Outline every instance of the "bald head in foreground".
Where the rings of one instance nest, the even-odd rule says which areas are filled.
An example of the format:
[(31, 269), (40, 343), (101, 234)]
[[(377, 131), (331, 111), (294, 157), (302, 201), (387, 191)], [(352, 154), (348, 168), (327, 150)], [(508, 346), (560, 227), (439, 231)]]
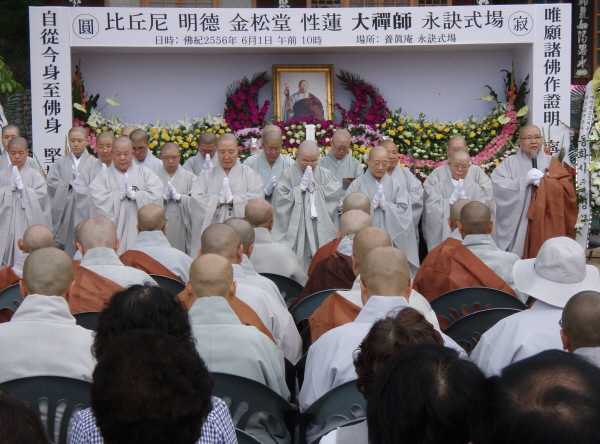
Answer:
[(215, 254), (223, 257), (228, 260), (231, 264), (237, 264), (241, 263), (243, 252), (243, 246), (239, 236), (234, 228), (223, 223), (211, 225), (203, 231), (201, 238), (201, 249), (198, 256), (209, 254)]
[(467, 199), (462, 199), (450, 205), (450, 215), (448, 219), (448, 223), (452, 232), (458, 229), (458, 223), (460, 220), (461, 212), (463, 208), (466, 204), (470, 203), (471, 201)]
[(138, 222), (137, 227), (138, 232), (151, 231), (162, 231), (166, 236), (167, 232), (167, 222), (165, 212), (163, 208), (154, 204), (148, 204), (139, 209), (137, 215)]
[(410, 276), (410, 270), (409, 263), (405, 255), (398, 249), (391, 247), (378, 247), (366, 254), (361, 264), (361, 294), (364, 305), (373, 295), (382, 296), (402, 296), (409, 300), (412, 289), (412, 280)]
[(23, 269), (23, 279), (20, 284), (22, 293), (25, 296), (32, 294), (37, 294), (47, 296), (59, 296), (66, 299), (69, 286), (73, 280), (74, 274), (73, 264), (71, 258), (65, 253), (58, 249), (50, 247), (51, 248), (42, 248), (33, 252), (26, 258)]
[(360, 273), (360, 264), (368, 252), (379, 247), (392, 247), (393, 245), (390, 235), (383, 229), (376, 227), (368, 227), (361, 230), (355, 235), (352, 252), (353, 262), (353, 269), (357, 277)]
[(250, 258), (254, 244), (255, 236), (254, 230), (252, 226), (248, 221), (241, 218), (230, 218), (225, 221), (224, 224), (234, 228), (240, 239), (240, 241), (243, 247), (243, 253)]
[(29, 254), (39, 249), (51, 247), (53, 246), (54, 238), (51, 230), (42, 225), (32, 225), (25, 230), (22, 238), (18, 239), (18, 247), (24, 253)]
[(596, 291), (583, 291), (570, 298), (563, 310), (561, 322), (561, 332), (560, 332), (564, 350), (582, 355), (593, 361), (596, 365), (600, 365), (600, 293)]
[(75, 246), (84, 257), (86, 252), (94, 248), (108, 248), (116, 251), (119, 247), (120, 241), (117, 237), (115, 225), (108, 219), (100, 217), (96, 217), (81, 222), (75, 227), (74, 238)]
[(343, 208), (342, 213), (347, 212), (353, 210), (360, 210), (367, 214), (371, 214), (371, 202), (368, 196), (363, 193), (359, 192), (353, 192), (346, 195), (343, 200)]
[(214, 254), (206, 254), (195, 259), (190, 268), (190, 276), (186, 286), (186, 290), (190, 297), (192, 304), (196, 299), (204, 297), (217, 296), (224, 297), (229, 303), (235, 295), (236, 289), (236, 283), (233, 279), (233, 270), (230, 262), (222, 256)]
[[(474, 235), (481, 234), (488, 235), (492, 233), (494, 225), (494, 223), (491, 219), (491, 213), (489, 208), (485, 204), (478, 202), (469, 202), (464, 205), (460, 212), (460, 218), (457, 223), (460, 232), (463, 238), (469, 235)], [(455, 205), (463, 201), (458, 201)]]
[(249, 201), (245, 208), (245, 220), (249, 222), (253, 228), (266, 228), (270, 231), (273, 225), (273, 214), (274, 214), (272, 205), (264, 199), (254, 199)]

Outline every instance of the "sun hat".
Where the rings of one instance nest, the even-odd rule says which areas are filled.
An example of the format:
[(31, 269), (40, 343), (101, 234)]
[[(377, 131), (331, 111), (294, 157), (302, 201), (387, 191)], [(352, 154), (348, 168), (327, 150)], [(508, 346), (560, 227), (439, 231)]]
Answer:
[(578, 292), (587, 290), (600, 291), (600, 272), (594, 265), (586, 265), (586, 257), (584, 249), (574, 240), (566, 237), (556, 237), (548, 240), (542, 245), (536, 258), (517, 261), (514, 265), (513, 272), (515, 283), (518, 290), (546, 303), (563, 309), (569, 299)]

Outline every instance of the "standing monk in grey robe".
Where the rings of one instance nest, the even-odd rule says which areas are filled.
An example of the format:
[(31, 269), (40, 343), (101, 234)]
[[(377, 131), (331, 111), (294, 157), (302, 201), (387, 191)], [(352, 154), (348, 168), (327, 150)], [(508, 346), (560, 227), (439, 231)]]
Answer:
[(487, 199), (483, 188), (467, 176), (470, 166), (470, 158), (468, 152), (464, 150), (455, 150), (451, 155), (448, 161), (448, 168), (451, 174), (445, 180), (437, 184), (432, 193), (425, 202), (425, 235), (429, 252), (452, 234), (450, 227), (447, 222), (450, 215), (450, 205), (459, 200), (466, 199), (487, 204)]
[[(538, 186), (545, 170), (549, 167), (552, 157), (546, 154), (543, 149), (543, 139), (539, 128), (534, 125), (525, 125), (519, 132), (519, 145), (520, 149), (517, 154), (507, 157), (494, 171), (491, 176), (498, 213), (496, 226), (497, 240), (498, 247), (502, 250), (514, 253), (521, 258), (524, 252), (524, 247), (529, 219), (527, 217), (532, 194), (532, 188)], [(531, 153), (537, 153), (537, 168), (532, 168)]]
[(398, 166), (399, 160), (399, 153), (398, 148), (392, 140), (383, 140), (379, 145), (387, 149), (389, 156), (388, 174), (398, 182), (408, 193), (412, 211), (412, 215), (415, 227), (415, 232), (418, 237), (418, 226), (424, 206), (424, 189), (422, 184), (409, 169)]
[(273, 192), (277, 183), (277, 179), (283, 170), (292, 166), (294, 162), (289, 156), (280, 154), (283, 146), (281, 129), (274, 125), (268, 125), (263, 129), (262, 138), (262, 149), (259, 154), (248, 157), (244, 162), (245, 165), (251, 168), (260, 175), (265, 185), (264, 190), (266, 201), (271, 202)]
[(17, 240), (22, 238), (26, 229), (33, 225), (42, 225), (51, 229), (50, 203), (47, 194), (47, 183), (37, 169), (30, 168), (27, 162), (29, 148), (26, 140), (20, 137), (16, 137), (9, 142), (8, 151), (11, 167), (0, 171), (0, 224), (2, 231), (0, 238), (0, 253), (2, 257), (2, 268), (18, 263), (22, 263), (24, 254), (18, 247)]
[[(496, 206), (491, 181), (487, 174), (477, 165), (471, 165), (466, 177), (481, 186), (485, 193), (487, 201), (485, 202), (492, 214), (492, 220), (495, 219)], [(423, 184), (425, 192), (425, 201), (432, 194), (434, 189), (437, 184), (447, 179), (450, 175), (450, 170), (447, 164), (438, 167), (432, 171)], [(460, 149), (469, 152), (465, 139), (461, 136), (455, 136), (449, 139), (446, 151), (449, 158), (453, 151)]]
[(214, 164), (213, 160), (216, 153), (216, 148), (217, 136), (212, 132), (206, 131), (199, 136), (197, 141), (198, 147), (198, 153), (194, 156), (186, 160), (183, 166), (186, 170), (190, 171), (198, 176), (204, 171), (210, 169)]
[(123, 136), (114, 140), (113, 149), (113, 162), (109, 168), (102, 170), (96, 179), (90, 184), (91, 212), (92, 217), (103, 217), (113, 222), (116, 227), (120, 244), (117, 254), (121, 254), (132, 246), (137, 236), (137, 213), (138, 209), (148, 204), (154, 204), (162, 206), (162, 194), (163, 188), (159, 178), (150, 170), (140, 165), (133, 164), (133, 154), (131, 141)]
[(387, 231), (391, 238), (394, 246), (406, 254), (410, 264), (411, 276), (415, 276), (420, 264), (418, 253), (417, 238), (413, 221), (411, 203), (406, 189), (398, 182), (387, 174), (389, 163), (389, 154), (386, 148), (378, 146), (371, 149), (367, 162), (368, 168), (364, 175), (354, 180), (346, 192), (349, 194), (355, 192), (363, 193), (371, 199), (372, 224)]
[(90, 210), (89, 186), (92, 182), (102, 170), (108, 168), (112, 162), (112, 148), (114, 140), (114, 134), (108, 131), (103, 131), (96, 137), (96, 151), (99, 162), (94, 162), (89, 169), (80, 170), (77, 177), (72, 183), (74, 195), (74, 226), (83, 221), (92, 217)]
[(337, 207), (340, 197), (341, 184), (337, 181), (330, 171), (319, 166), (319, 148), (315, 141), (303, 141), (299, 146), (295, 165), (283, 171), (279, 177), (277, 186), (274, 192), (272, 204), (275, 212), (275, 224), (271, 233), (274, 241), (289, 246), (303, 261), (303, 266), (307, 269), (315, 252), (322, 246), (337, 237)]
[[(2, 142), (2, 149), (0, 152), (0, 171), (5, 169), (11, 164), (8, 153), (8, 145), (11, 140), (16, 137), (20, 137), (20, 130), (17, 126), (13, 125), (7, 125), (1, 128)], [(39, 171), (43, 178), (46, 178), (46, 171), (38, 163), (33, 157), (29, 156), (26, 160), (27, 164), (30, 168), (35, 169)]]
[(149, 148), (149, 138), (145, 130), (137, 129), (132, 131), (129, 137), (132, 143), (133, 148), (134, 162), (138, 165), (142, 165), (148, 168), (156, 174), (162, 166), (162, 162), (154, 156)]
[(183, 168), (180, 164), (180, 152), (178, 147), (175, 143), (168, 142), (161, 147), (161, 159), (164, 165), (157, 174), (163, 185), (163, 200), (168, 226), (168, 230), (166, 236), (171, 246), (187, 254), (196, 256), (198, 252), (191, 252), (191, 216), (190, 212), (191, 204), (191, 199), (190, 192), (195, 175), (191, 172)]
[(212, 168), (206, 171), (195, 179), (192, 185), (191, 195), (194, 200), (192, 210), (192, 240), (191, 252), (198, 252), (200, 248), (200, 237), (203, 231), (209, 226), (216, 223), (220, 223), (231, 217), (243, 217), (246, 204), (251, 199), (264, 198), (262, 178), (250, 168), (240, 163), (238, 159), (238, 140), (233, 134), (225, 133), (218, 138), (217, 147), (218, 163)]
[(331, 148), (325, 157), (321, 158), (318, 165), (327, 169), (334, 175), (338, 182), (343, 183), (343, 178), (356, 178), (363, 174), (364, 170), (362, 165), (352, 156), (349, 153), (351, 142), (351, 134), (345, 129), (337, 129), (334, 133), (331, 140)]
[(70, 128), (68, 135), (68, 141), (70, 149), (70, 153), (62, 157), (50, 168), (47, 179), (48, 192), (51, 204), (51, 210), (54, 239), (54, 246), (65, 251), (72, 258), (76, 251), (73, 241), (73, 232), (76, 225), (75, 218), (75, 193), (73, 184), (79, 175), (83, 173), (96, 168), (100, 161), (87, 153), (87, 131), (81, 126)]

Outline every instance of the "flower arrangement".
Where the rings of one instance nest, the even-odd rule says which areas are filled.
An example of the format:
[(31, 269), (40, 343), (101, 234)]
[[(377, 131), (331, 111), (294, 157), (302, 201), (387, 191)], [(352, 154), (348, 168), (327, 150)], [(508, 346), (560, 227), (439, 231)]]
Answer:
[(336, 102), (335, 107), (340, 111), (342, 118), (341, 125), (345, 127), (351, 124), (361, 124), (376, 125), (384, 122), (389, 112), (386, 102), (380, 94), (377, 88), (371, 84), (365, 81), (357, 75), (340, 69), (340, 73), (336, 76), (340, 82), (342, 88), (352, 93), (353, 98), (351, 102), (351, 110), (347, 111)]
[(227, 89), (226, 96), (226, 107), (224, 111), (224, 119), (233, 130), (238, 130), (246, 128), (265, 125), (265, 116), (270, 105), (270, 101), (265, 101), (262, 107), (259, 110), (258, 103), (258, 98), (259, 90), (272, 80), (266, 72), (259, 72), (254, 74), (250, 81), (246, 76), (239, 81), (235, 82)]
[[(258, 151), (262, 149), (262, 138), (261, 128), (255, 127), (257, 128), (246, 128), (239, 130), (235, 131), (234, 134), (238, 139), (238, 153), (239, 157), (242, 162), (248, 157), (253, 154), (257, 154)], [(252, 144), (254, 138), (256, 144), (254, 147)]]

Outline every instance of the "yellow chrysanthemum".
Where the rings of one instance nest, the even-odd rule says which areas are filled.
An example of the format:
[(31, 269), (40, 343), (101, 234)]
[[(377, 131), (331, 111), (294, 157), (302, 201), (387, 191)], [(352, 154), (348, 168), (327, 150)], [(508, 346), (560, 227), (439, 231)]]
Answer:
[(213, 132), (212, 128), (209, 128), (205, 131), (209, 132)]
[(181, 145), (185, 148), (189, 148), (189, 143), (187, 142), (185, 142)]
[(438, 134), (435, 135), (436, 139), (439, 140), (443, 138), (444, 137), (443, 135), (438, 133)]
[(102, 131), (106, 131), (109, 129), (105, 126), (103, 126), (102, 129)]
[(456, 126), (457, 129), (461, 129), (463, 128), (463, 124), (462, 123), (458, 123)]
[(197, 134), (200, 134), (201, 130), (200, 132), (200, 129), (195, 129), (195, 131), (193, 131)]
[(174, 130), (175, 134), (179, 134), (180, 133), (180, 129), (178, 128), (177, 128)]
[(155, 134), (151, 137), (155, 140), (159, 138), (159, 135), (157, 134)]
[(494, 130), (493, 130), (489, 133), (493, 136), (494, 136), (498, 133)]
[(407, 145), (411, 145), (411, 141), (406, 139), (404, 141)]
[(152, 134), (156, 134), (158, 130), (157, 128), (151, 128), (151, 130), (150, 130)]
[(221, 129), (221, 127), (217, 125), (217, 126), (214, 127), (214, 130), (217, 131)]
[(222, 129), (220, 129), (219, 132), (219, 134), (222, 134), (226, 132)]
[(387, 125), (385, 124), (387, 123), (383, 123), (382, 125), (381, 123), (381, 128), (385, 129)]
[(469, 135), (470, 138), (475, 137), (476, 134), (473, 132), (472, 131)]
[(396, 132), (395, 130), (389, 130), (388, 133), (388, 135), (393, 136), (397, 133)]
[(197, 142), (196, 141), (192, 141), (191, 144), (192, 147), (196, 147), (197, 146)]
[(386, 122), (391, 124), (392, 123), (392, 119), (386, 119)]

